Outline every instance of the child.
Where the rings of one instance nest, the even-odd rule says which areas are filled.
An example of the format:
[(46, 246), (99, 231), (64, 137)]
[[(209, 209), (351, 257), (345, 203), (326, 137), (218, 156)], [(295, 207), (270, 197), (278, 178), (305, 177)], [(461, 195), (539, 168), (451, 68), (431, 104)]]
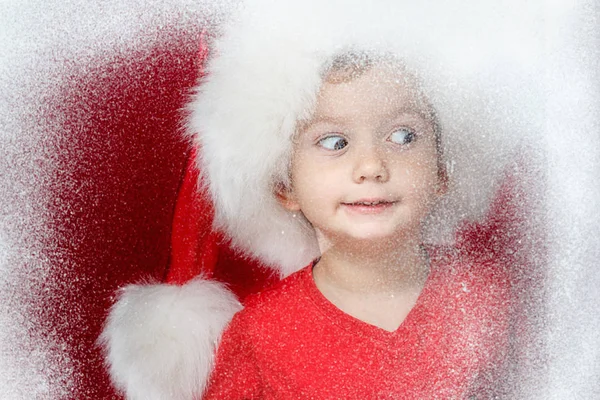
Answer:
[(275, 183), (275, 194), (283, 207), (311, 224), (319, 241), (320, 257), (270, 290), (257, 294), (233, 319), (222, 339), (206, 399), (350, 398), (354, 399), (411, 398), (488, 398), (496, 371), (502, 360), (501, 351), (506, 351), (506, 311), (508, 295), (506, 283), (492, 265), (479, 266), (435, 256), (423, 247), (423, 222), (447, 188), (447, 176), (441, 156), (440, 131), (434, 112), (412, 76), (402, 70), (400, 62), (351, 53), (335, 58), (325, 75), (313, 116), (299, 124), (293, 147), (288, 181)]
[[(520, 103), (513, 97), (495, 95), (498, 82), (482, 71), (498, 60), (493, 50), (498, 30), (479, 30), (464, 8), (451, 6), (443, 12), (425, 6), (409, 7), (401, 2), (373, 2), (368, 9), (351, 2), (294, 2), (255, 0), (243, 4), (215, 42), (205, 78), (192, 105), (190, 125), (202, 154), (198, 165), (215, 205), (215, 224), (240, 252), (256, 258), (287, 276), (281, 283), (246, 300), (245, 308), (228, 321), (240, 308), (224, 288), (196, 280), (184, 287), (185, 296), (170, 288), (155, 288), (141, 295), (138, 287), (128, 289), (111, 314), (105, 334), (114, 381), (133, 398), (205, 399), (346, 398), (358, 399), (407, 398), (490, 398), (501, 393), (508, 343), (509, 281), (495, 261), (481, 261), (425, 244), (433, 232), (482, 211), (495, 185), (463, 185), (462, 178), (473, 173), (472, 183), (502, 171), (502, 164), (477, 161), (478, 135), (499, 153), (521, 130), (517, 114), (510, 114)], [(186, 307), (179, 320), (152, 323), (159, 332), (144, 325), (187, 295)], [(135, 336), (117, 326), (131, 315), (138, 327)], [(211, 364), (212, 344), (218, 341), (216, 361), (205, 390)], [(136, 362), (121, 362), (122, 352), (139, 352)]]

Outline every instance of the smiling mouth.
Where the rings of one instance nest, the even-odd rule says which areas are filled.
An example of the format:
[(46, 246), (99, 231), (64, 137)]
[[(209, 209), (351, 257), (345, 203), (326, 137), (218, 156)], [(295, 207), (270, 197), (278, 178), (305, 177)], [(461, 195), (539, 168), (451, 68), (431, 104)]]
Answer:
[(343, 205), (352, 206), (374, 206), (389, 205), (394, 204), (398, 202), (397, 200), (382, 200), (378, 199), (368, 200), (364, 199), (366, 200), (361, 200), (353, 202), (344, 202), (340, 203)]
[(345, 205), (368, 206), (376, 206), (389, 204), (396, 203), (394, 202), (386, 201), (380, 200), (382, 201), (362, 201), (350, 203), (342, 203)]
[(368, 214), (379, 213), (391, 208), (398, 203), (398, 201), (376, 200), (362, 200), (362, 201), (342, 203), (341, 204), (343, 207), (353, 212), (364, 214)]

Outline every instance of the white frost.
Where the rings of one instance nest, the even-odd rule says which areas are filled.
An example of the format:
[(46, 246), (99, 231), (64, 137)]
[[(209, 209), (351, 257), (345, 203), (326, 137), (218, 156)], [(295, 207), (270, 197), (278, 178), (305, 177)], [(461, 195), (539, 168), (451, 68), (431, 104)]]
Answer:
[[(163, 29), (197, 29), (204, 21), (222, 18), (222, 10), (231, 5), (224, 1), (160, 0), (103, 1), (67, 0), (5, 0), (0, 2), (0, 220), (0, 399), (67, 399), (74, 383), (72, 360), (58, 352), (64, 344), (58, 338), (41, 336), (29, 315), (36, 291), (46, 281), (53, 266), (44, 256), (44, 242), (53, 236), (48, 213), (48, 189), (53, 175), (52, 132), (59, 132), (60, 117), (49, 122), (47, 112), (53, 95), (72, 68), (84, 68), (99, 57), (107, 63), (132, 50), (154, 46)], [(543, 161), (537, 165), (546, 179), (542, 207), (545, 219), (542, 224), (549, 241), (548, 262), (545, 267), (547, 303), (544, 319), (544, 368), (534, 377), (524, 377), (521, 399), (600, 398), (600, 314), (597, 310), (600, 297), (600, 6), (593, 0), (537, 0), (531, 1), (499, 0), (481, 2), (473, 11), (474, 23), (486, 27), (477, 17), (489, 17), (512, 8), (511, 17), (542, 22), (523, 31), (511, 29), (485, 34), (507, 36), (506, 44), (522, 41), (521, 62), (540, 84), (530, 93), (520, 93), (521, 100), (531, 96), (532, 102), (521, 110), (540, 130), (531, 133), (526, 144), (536, 148)], [(497, 147), (500, 154), (512, 154), (505, 145), (490, 138), (479, 148), (469, 143), (460, 144), (471, 150), (470, 157), (476, 158), (479, 150)], [(449, 54), (468, 69), (476, 60), (472, 52)], [(482, 71), (481, 79), (502, 74), (503, 65), (499, 64)], [(456, 117), (475, 110), (465, 110), (451, 98), (446, 98), (447, 106), (456, 108)], [(498, 87), (499, 103), (510, 101), (511, 92)], [(492, 164), (476, 173), (496, 173), (500, 164)], [(511, 115), (499, 115), (497, 124), (511, 124)], [(432, 10), (443, 11), (435, 6), (445, 2), (430, 1)], [(532, 44), (538, 44), (539, 52), (531, 52)], [(507, 20), (507, 27), (519, 24)]]

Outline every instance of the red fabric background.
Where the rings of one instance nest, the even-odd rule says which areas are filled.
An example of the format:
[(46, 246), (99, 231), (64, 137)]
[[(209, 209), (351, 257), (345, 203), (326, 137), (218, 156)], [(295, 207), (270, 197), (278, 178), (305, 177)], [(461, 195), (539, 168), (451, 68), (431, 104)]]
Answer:
[[(32, 314), (39, 336), (58, 338), (61, 343), (49, 359), (70, 359), (72, 370), (64, 372), (64, 376), (48, 376), (51, 387), (71, 384), (72, 399), (120, 399), (111, 387), (97, 339), (117, 289), (127, 284), (151, 280), (183, 283), (203, 267), (216, 278), (230, 282), (231, 287), (241, 298), (263, 286), (270, 273), (258, 264), (241, 260), (218, 235), (207, 235), (212, 222), (212, 208), (196, 190), (196, 171), (185, 166), (192, 163), (189, 144), (182, 137), (183, 109), (199, 76), (200, 62), (199, 51), (200, 31), (180, 34), (165, 33), (161, 44), (149, 49), (127, 52), (110, 60), (100, 59), (84, 68), (66, 66), (64, 90), (51, 99), (53, 113), (48, 119), (56, 122), (51, 143), (56, 171), (50, 186), (52, 200), (49, 211), (54, 235), (47, 240), (45, 255), (53, 267), (47, 284)], [(178, 266), (169, 273), (170, 262)], [(178, 204), (177, 199), (180, 186), (182, 190)]]
[(65, 88), (54, 100), (57, 120), (61, 121), (54, 140), (57, 169), (52, 185), (53, 203), (50, 210), (54, 221), (54, 237), (48, 238), (47, 255), (54, 267), (38, 315), (34, 315), (42, 332), (51, 332), (63, 341), (63, 351), (72, 361), (72, 371), (65, 371), (74, 381), (71, 399), (115, 399), (120, 397), (111, 389), (101, 353), (96, 341), (117, 289), (126, 284), (148, 279), (163, 280), (169, 260), (171, 227), (176, 198), (189, 151), (188, 146), (180, 136), (182, 108), (187, 99), (189, 90), (196, 82), (199, 63), (197, 52), (198, 34), (179, 37), (165, 36), (164, 45), (98, 60), (85, 68), (68, 68)]

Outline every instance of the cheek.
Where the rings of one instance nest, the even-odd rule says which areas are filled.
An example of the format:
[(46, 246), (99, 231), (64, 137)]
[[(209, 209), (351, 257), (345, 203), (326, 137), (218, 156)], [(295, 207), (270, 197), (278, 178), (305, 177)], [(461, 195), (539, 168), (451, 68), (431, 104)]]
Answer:
[(301, 158), (293, 159), (291, 170), (291, 185), (295, 196), (298, 200), (300, 202), (306, 201), (313, 197), (313, 193), (319, 189), (319, 179), (317, 179), (315, 168), (310, 162)]
[(438, 169), (437, 158), (428, 156), (430, 154), (423, 154), (415, 152), (416, 153), (402, 155), (392, 162), (393, 168), (403, 176), (409, 179), (416, 178), (427, 178), (437, 174)]
[(420, 197), (428, 197), (437, 192), (440, 182), (439, 170), (437, 163), (437, 158), (429, 157), (412, 157), (414, 158), (404, 160), (395, 167), (398, 172), (400, 184), (410, 193), (415, 196)]
[(321, 198), (323, 194), (329, 192), (331, 188), (331, 185), (334, 181), (327, 172), (313, 167), (306, 167), (302, 168), (299, 168), (294, 171), (292, 175), (292, 186), (294, 191), (299, 199), (308, 199)]
[(304, 160), (296, 160), (299, 161), (292, 165), (292, 186), (294, 194), (303, 212), (311, 214), (314, 210), (321, 210), (328, 209), (339, 199), (340, 191), (340, 178), (334, 169), (326, 167), (314, 161), (306, 162), (298, 162)]

